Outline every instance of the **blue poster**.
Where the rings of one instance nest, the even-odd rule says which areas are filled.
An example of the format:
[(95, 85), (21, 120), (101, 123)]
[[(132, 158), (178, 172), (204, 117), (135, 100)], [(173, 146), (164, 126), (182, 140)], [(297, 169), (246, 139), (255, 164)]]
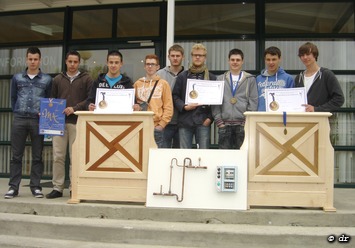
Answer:
[(40, 103), (40, 113), (39, 130), (39, 134), (46, 135), (54, 135), (63, 136), (65, 128), (65, 115), (63, 112), (66, 107), (66, 99), (45, 98), (41, 98)]

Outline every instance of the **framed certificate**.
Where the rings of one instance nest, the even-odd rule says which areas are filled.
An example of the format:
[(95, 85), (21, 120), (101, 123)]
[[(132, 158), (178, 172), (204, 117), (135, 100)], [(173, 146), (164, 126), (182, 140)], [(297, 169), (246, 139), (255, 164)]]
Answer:
[(193, 79), (188, 79), (187, 82), (185, 101), (185, 104), (196, 103), (202, 105), (218, 105), (222, 104), (224, 89), (224, 81), (199, 80)]
[(293, 88), (273, 89), (265, 89), (266, 111), (271, 112), (305, 112), (305, 107), (301, 105), (307, 104), (307, 97), (305, 87), (301, 87), (297, 88)]
[(135, 89), (114, 89), (98, 88), (97, 90), (95, 103), (96, 107), (93, 113), (133, 113), (133, 108), (135, 96)]
[(44, 98), (40, 98), (40, 111), (39, 130), (39, 134), (47, 135), (60, 136), (64, 136), (65, 124), (65, 115), (63, 112), (66, 107), (66, 99)]

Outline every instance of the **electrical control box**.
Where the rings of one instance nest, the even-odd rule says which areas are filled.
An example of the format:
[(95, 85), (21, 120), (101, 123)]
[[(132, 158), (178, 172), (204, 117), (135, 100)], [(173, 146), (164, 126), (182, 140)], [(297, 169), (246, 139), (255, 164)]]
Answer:
[(217, 191), (220, 192), (237, 192), (237, 181), (238, 175), (237, 166), (217, 166), (216, 177), (216, 183)]

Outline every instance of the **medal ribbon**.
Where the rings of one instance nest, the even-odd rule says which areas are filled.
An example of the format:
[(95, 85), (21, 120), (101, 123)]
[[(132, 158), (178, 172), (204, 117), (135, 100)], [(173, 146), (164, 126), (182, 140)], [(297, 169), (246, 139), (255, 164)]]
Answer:
[(286, 116), (286, 112), (283, 112), (283, 124), (286, 129), (287, 120)]
[(238, 87), (238, 85), (242, 75), (242, 70), (240, 73), (235, 87), (233, 86), (233, 82), (232, 73), (230, 73), (230, 84), (233, 98), (235, 94)]

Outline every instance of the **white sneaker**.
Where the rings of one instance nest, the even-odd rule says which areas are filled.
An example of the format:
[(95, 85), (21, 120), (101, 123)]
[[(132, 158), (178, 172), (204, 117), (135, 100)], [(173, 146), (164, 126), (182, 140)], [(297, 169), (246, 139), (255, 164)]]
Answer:
[(44, 196), (41, 190), (39, 189), (35, 189), (32, 193), (34, 197), (39, 198), (43, 198)]
[(11, 199), (18, 195), (18, 191), (14, 190), (15, 189), (10, 188), (6, 194), (4, 196), (5, 199)]

